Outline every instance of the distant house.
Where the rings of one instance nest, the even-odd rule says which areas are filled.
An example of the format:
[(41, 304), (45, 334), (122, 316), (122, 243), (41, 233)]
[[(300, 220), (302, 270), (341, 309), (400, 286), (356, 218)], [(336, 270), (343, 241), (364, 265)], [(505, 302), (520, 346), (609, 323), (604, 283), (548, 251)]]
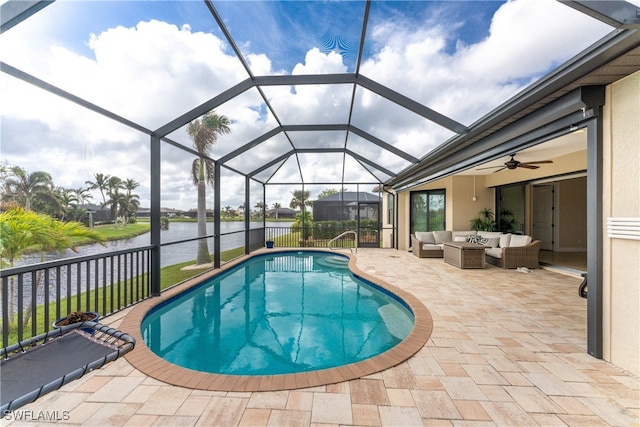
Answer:
[(110, 208), (92, 204), (82, 204), (77, 207), (87, 211), (87, 217), (91, 218), (90, 220), (88, 219), (89, 224), (94, 224), (104, 222), (112, 221), (111, 213)]
[[(197, 208), (192, 208), (182, 213), (185, 216), (192, 218), (197, 218), (198, 214)], [(209, 218), (213, 218), (214, 216), (215, 211), (212, 209), (207, 209), (206, 212), (206, 217)]]
[(281, 219), (284, 218), (294, 218), (300, 211), (295, 210), (288, 208), (273, 208), (275, 209), (270, 209), (266, 211), (267, 218)]
[(358, 212), (361, 219), (377, 219), (379, 215), (379, 208), (381, 201), (380, 197), (376, 194), (361, 192), (351, 192), (347, 191), (337, 193), (315, 201), (313, 203), (313, 221), (335, 221), (354, 220), (358, 218)]
[[(174, 217), (182, 216), (184, 212), (181, 210), (170, 208), (160, 208), (160, 216)], [(150, 208), (139, 207), (136, 212), (136, 216), (140, 218), (146, 218), (150, 217)]]

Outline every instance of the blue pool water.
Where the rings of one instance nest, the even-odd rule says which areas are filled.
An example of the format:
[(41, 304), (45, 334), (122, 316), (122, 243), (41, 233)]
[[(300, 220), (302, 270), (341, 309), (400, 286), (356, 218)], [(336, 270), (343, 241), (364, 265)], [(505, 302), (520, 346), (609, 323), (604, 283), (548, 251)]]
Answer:
[(310, 252), (287, 252), (256, 256), (156, 307), (145, 318), (142, 324), (142, 335), (146, 344), (155, 354), (176, 365), (204, 372), (238, 375), (267, 375), (303, 372), (339, 366), (370, 358), (395, 346), (411, 332), (414, 322), (413, 314), (396, 296), (353, 275), (347, 267), (348, 258), (330, 253)]

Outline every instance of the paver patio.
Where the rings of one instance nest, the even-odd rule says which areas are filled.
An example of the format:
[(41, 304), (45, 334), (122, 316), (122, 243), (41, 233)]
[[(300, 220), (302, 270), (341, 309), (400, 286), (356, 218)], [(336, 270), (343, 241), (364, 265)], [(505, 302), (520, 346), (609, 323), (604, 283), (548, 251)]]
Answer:
[[(442, 259), (419, 259), (407, 252), (385, 249), (359, 249), (356, 260), (359, 268), (413, 294), (423, 302), (433, 316), (433, 332), (426, 346), (410, 359), (390, 369), (357, 380), (299, 390), (248, 393), (193, 390), (164, 384), (137, 371), (126, 359), (120, 359), (21, 409), (31, 420), (17, 422), (13, 413), (2, 425), (51, 425), (51, 421), (32, 419), (54, 413), (63, 417), (55, 425), (120, 426), (289, 426), (360, 425), (366, 426), (499, 425), (507, 426), (546, 425), (574, 426), (597, 425), (630, 426), (640, 424), (640, 379), (586, 353), (586, 300), (577, 296), (580, 278), (540, 269), (527, 274), (490, 266), (482, 270), (462, 270), (444, 263)], [(127, 312), (104, 318), (103, 322), (117, 327)]]

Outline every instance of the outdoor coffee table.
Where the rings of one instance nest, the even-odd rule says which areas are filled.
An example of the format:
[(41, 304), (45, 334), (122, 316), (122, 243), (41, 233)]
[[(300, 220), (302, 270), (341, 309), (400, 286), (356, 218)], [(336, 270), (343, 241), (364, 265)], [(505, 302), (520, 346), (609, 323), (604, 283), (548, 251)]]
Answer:
[(481, 268), (485, 268), (485, 250), (486, 246), (480, 244), (464, 242), (448, 242), (444, 244), (444, 261), (447, 263), (462, 269)]

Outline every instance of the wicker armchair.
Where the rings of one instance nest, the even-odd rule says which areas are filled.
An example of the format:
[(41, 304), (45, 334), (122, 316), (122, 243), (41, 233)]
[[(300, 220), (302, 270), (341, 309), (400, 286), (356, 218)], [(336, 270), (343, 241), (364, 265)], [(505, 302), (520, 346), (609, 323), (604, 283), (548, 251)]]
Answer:
[(443, 253), (444, 253), (442, 248), (438, 249), (423, 249), (423, 243), (418, 240), (413, 234), (411, 237), (411, 243), (412, 253), (419, 258), (443, 258)]
[(511, 247), (502, 248), (502, 258), (497, 258), (486, 254), (485, 257), (486, 262), (506, 269), (519, 268), (517, 267), (538, 268), (539, 266), (538, 258), (541, 245), (541, 241), (536, 240), (525, 246)]

